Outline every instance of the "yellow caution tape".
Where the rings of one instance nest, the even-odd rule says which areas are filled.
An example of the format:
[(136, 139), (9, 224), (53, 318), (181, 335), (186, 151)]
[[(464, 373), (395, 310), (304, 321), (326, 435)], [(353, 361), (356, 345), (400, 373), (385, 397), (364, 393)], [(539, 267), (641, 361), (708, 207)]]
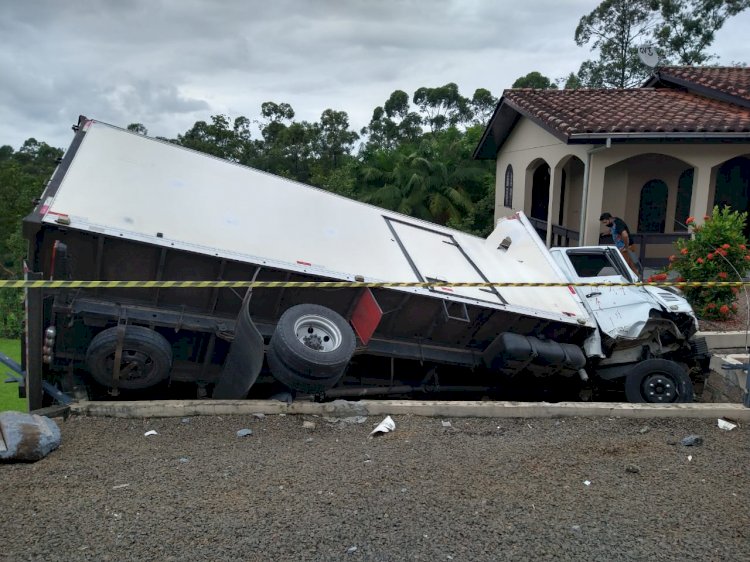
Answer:
[(48, 280), (0, 280), (0, 288), (53, 289), (116, 288), (292, 288), (412, 288), (461, 287), (482, 288), (505, 287), (517, 288), (522, 287), (532, 288), (545, 287), (642, 287), (715, 288), (734, 287), (739, 288), (750, 285), (750, 281), (728, 281), (638, 282), (634, 283), (622, 282), (507, 282), (372, 282), (346, 281), (199, 281), (120, 281), (116, 280), (106, 281), (80, 280), (76, 281)]

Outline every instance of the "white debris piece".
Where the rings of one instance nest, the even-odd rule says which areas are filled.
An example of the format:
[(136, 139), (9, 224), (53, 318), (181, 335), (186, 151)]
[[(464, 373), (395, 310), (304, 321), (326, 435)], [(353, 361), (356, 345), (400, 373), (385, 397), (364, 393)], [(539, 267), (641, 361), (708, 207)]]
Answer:
[(394, 420), (388, 415), (384, 420), (380, 422), (370, 434), (372, 436), (383, 434), (394, 431), (396, 426)]
[(724, 418), (721, 418), (717, 420), (718, 427), (721, 428), (719, 429), (730, 431), (734, 429), (739, 425)]
[(450, 421), (443, 420), (441, 421), (442, 427), (448, 428), (451, 428), (452, 426), (452, 425)]
[(147, 436), (158, 435), (157, 431), (153, 430), (150, 430), (146, 432), (145, 431), (144, 436)]
[(589, 486), (591, 485), (591, 481), (587, 480), (583, 481), (583, 483), (585, 486)]

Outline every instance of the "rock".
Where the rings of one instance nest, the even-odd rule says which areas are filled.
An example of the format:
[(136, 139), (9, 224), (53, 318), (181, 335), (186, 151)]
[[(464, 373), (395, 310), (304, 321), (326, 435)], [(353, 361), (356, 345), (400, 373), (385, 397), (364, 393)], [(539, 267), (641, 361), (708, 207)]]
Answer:
[(645, 434), (649, 432), (650, 431), (650, 427), (648, 426), (643, 426), (639, 431), (640, 434)]
[(60, 446), (61, 438), (60, 429), (53, 420), (44, 416), (11, 411), (0, 413), (0, 461), (12, 461), (33, 462), (41, 459)]
[(351, 554), (357, 551), (358, 549), (358, 547), (356, 546), (352, 546), (348, 548), (347, 551), (348, 554)]
[(316, 424), (314, 422), (308, 421), (304, 421), (302, 425), (303, 428), (306, 429), (314, 429), (316, 428)]
[(338, 418), (334, 417), (323, 417), (324, 421), (333, 424), (347, 425), (354, 424), (361, 424), (367, 421), (367, 416), (351, 416), (349, 417)]
[(689, 435), (680, 441), (681, 445), (686, 446), (698, 446), (703, 444), (703, 437), (696, 435)]
[(191, 423), (191, 419), (189, 418), (182, 418), (180, 423), (187, 424)]
[(640, 473), (641, 469), (636, 465), (629, 465), (625, 467), (626, 472), (636, 474)]
[(265, 414), (261, 413), (257, 413), (253, 414), (253, 417), (257, 419), (262, 420), (265, 418)]
[(237, 436), (240, 437), (251, 436), (254, 432), (250, 429), (245, 428), (237, 431)]

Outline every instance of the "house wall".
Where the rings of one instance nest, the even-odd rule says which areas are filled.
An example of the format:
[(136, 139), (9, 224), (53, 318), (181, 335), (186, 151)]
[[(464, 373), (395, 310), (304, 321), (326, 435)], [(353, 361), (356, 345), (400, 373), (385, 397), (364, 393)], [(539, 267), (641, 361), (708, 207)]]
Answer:
[[(585, 162), (587, 146), (570, 146), (523, 116), (516, 125), (498, 153), (496, 172), (495, 220), (501, 217), (509, 215), (518, 210), (529, 213), (531, 204), (531, 178), (533, 170), (528, 170), (530, 165), (537, 160), (544, 160), (553, 169), (565, 158), (571, 155), (575, 155)], [(503, 207), (505, 173), (508, 164), (512, 165), (514, 174), (513, 195), (513, 208)], [(565, 207), (574, 212), (579, 212), (581, 198), (580, 185), (577, 194), (566, 195)], [(576, 221), (574, 228), (579, 228)], [(574, 208), (567, 205), (574, 205)]]

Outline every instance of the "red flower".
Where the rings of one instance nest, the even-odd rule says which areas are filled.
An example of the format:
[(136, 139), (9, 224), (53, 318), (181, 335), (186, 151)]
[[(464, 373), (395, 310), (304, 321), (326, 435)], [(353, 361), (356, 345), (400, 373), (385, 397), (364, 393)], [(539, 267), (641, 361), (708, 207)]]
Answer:
[(660, 273), (652, 276), (652, 279), (655, 281), (665, 281), (667, 278), (667, 274), (665, 273)]
[(730, 249), (730, 244), (726, 243), (722, 245), (722, 248), (726, 250)]
[(678, 282), (684, 282), (685, 280), (685, 278), (680, 276), (675, 280)]
[(736, 310), (738, 308), (738, 304), (735, 302), (736, 303), (732, 303), (732, 308)]
[(720, 307), (719, 310), (720, 313), (725, 315), (729, 313), (730, 310), (728, 306), (725, 304)]
[(676, 260), (676, 256), (675, 255), (671, 255), (669, 258), (670, 263), (671, 262), (674, 262)]
[[(703, 264), (704, 262), (703, 258), (699, 258), (695, 261), (699, 264)], [(750, 260), (750, 255), (745, 257), (747, 258), (745, 259)]]
[(727, 253), (726, 251), (722, 249), (718, 249), (717, 252), (717, 253), (724, 257), (728, 254)]
[(695, 222), (695, 218), (693, 217), (688, 217), (686, 220), (686, 225), (689, 225)]
[(682, 248), (680, 251), (681, 254), (683, 255), (687, 255), (688, 253), (688, 249), (686, 248)]
[(726, 279), (727, 277), (727, 273), (725, 272), (719, 272), (718, 275), (718, 277), (722, 279)]
[(709, 260), (713, 260), (714, 259), (714, 255), (713, 253), (709, 253), (707, 256), (708, 261)]
[(735, 294), (735, 295), (739, 293), (739, 289), (736, 287), (732, 287), (731, 289), (733, 294)]
[(746, 250), (746, 245), (744, 244), (739, 244), (739, 246), (738, 247), (743, 250)]
[(715, 308), (716, 308), (716, 304), (712, 302), (713, 303), (708, 303), (706, 306), (707, 309), (711, 310)]
[(750, 255), (746, 255), (744, 258), (745, 260), (750, 261)]

